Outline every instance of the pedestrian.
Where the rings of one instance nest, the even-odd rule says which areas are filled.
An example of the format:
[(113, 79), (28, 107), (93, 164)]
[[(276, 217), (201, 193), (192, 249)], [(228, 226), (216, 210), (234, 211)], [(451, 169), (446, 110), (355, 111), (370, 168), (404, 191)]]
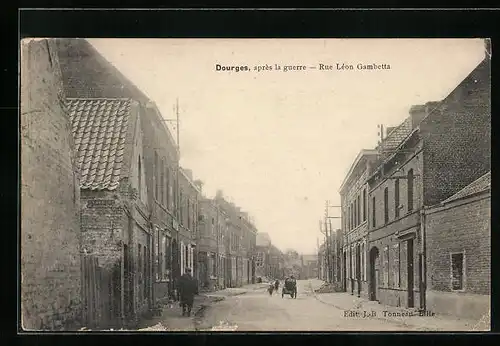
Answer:
[(272, 284), (271, 282), (268, 288), (268, 291), (270, 295), (271, 296), (272, 296), (274, 288), (273, 282)]
[(181, 277), (179, 281), (178, 287), (180, 299), (182, 310), (182, 316), (190, 316), (194, 301), (194, 296), (198, 293), (198, 289), (196, 280), (192, 277), (190, 268), (187, 268), (185, 272)]
[(278, 279), (277, 278), (274, 284), (275, 288), (275, 291), (278, 291), (280, 283)]

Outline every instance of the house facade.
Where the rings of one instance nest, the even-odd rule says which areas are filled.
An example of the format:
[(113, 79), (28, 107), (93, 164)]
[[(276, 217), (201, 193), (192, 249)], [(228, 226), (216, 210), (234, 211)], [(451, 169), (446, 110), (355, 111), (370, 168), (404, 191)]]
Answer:
[(412, 107), (408, 118), (398, 127), (392, 130), (379, 146), (380, 158), (368, 181), (370, 188), (369, 219), (370, 263), (368, 267), (370, 283), (370, 298), (390, 305), (426, 308), (426, 270), (427, 262), (422, 229), (422, 218), (423, 206), (433, 205), (449, 197), (490, 170), (491, 140), (490, 75), (489, 59), (485, 58), (443, 101)]
[(197, 270), (198, 272), (196, 253), (196, 242), (198, 226), (198, 217), (199, 211), (198, 203), (201, 198), (201, 193), (200, 186), (195, 183), (191, 170), (181, 168), (179, 179), (179, 220), (178, 243), (180, 247), (180, 275), (184, 274), (186, 269), (191, 268), (193, 277), (197, 277)]
[(77, 170), (74, 143), (71, 130), (71, 121), (67, 109), (57, 49), (52, 40), (36, 40), (26, 39), (21, 42), (20, 61), (20, 161), (21, 165), (20, 188), (20, 280), (21, 326), (24, 331), (78, 329), (83, 322), (82, 318), (81, 277), (82, 279), (80, 245), (81, 240), (79, 175)]
[(360, 152), (351, 167), (340, 189), (341, 200), (343, 247), (341, 261), (344, 263), (346, 276), (342, 277), (343, 290), (359, 296), (368, 297), (368, 281), (366, 268), (367, 264), (368, 222), (368, 199), (369, 187), (367, 181), (371, 168), (371, 164), (376, 161), (378, 153), (376, 150), (365, 150)]
[(200, 201), (199, 208), (199, 227), (197, 243), (199, 276), (199, 284), (202, 289), (215, 290), (219, 283), (219, 243), (221, 228), (221, 218), (217, 206), (212, 199), (204, 198)]
[(426, 273), (427, 277), (426, 308), (436, 313), (446, 314), (473, 319), (489, 318), (491, 305), (491, 173), (489, 172), (450, 197), (440, 203), (425, 209), (424, 233), (428, 263)]

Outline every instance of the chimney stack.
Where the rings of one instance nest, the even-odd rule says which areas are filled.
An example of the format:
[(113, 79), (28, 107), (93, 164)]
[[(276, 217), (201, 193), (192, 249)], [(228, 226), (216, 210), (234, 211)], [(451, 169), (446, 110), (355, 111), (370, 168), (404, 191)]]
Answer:
[(424, 118), (434, 110), (440, 103), (439, 101), (430, 101), (423, 105), (415, 105), (411, 107), (409, 112), (411, 117), (412, 129), (416, 128)]

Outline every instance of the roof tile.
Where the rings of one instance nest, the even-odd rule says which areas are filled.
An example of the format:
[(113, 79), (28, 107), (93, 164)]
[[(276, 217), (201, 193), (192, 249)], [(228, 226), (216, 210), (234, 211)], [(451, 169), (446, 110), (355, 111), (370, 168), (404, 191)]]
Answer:
[(81, 189), (100, 190), (115, 190), (119, 183), (125, 145), (125, 139), (127, 132), (129, 121), (131, 103), (130, 99), (100, 99), (68, 98), (68, 105), (77, 155), (77, 160), (80, 172), (80, 185)]
[(491, 171), (490, 171), (462, 189), (455, 194), (443, 201), (442, 203), (447, 203), (453, 201), (470, 196), (483, 191), (487, 190), (491, 188)]

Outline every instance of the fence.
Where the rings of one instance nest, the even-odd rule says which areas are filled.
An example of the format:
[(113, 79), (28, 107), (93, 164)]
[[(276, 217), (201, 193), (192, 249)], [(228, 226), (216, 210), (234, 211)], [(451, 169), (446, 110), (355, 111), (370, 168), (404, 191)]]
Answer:
[(121, 300), (119, 275), (119, 265), (112, 271), (106, 270), (99, 266), (98, 259), (95, 255), (82, 254), (81, 258), (82, 268), (82, 284), (83, 322), (86, 327), (91, 329), (108, 328), (112, 326), (117, 327), (120, 323), (120, 314)]

